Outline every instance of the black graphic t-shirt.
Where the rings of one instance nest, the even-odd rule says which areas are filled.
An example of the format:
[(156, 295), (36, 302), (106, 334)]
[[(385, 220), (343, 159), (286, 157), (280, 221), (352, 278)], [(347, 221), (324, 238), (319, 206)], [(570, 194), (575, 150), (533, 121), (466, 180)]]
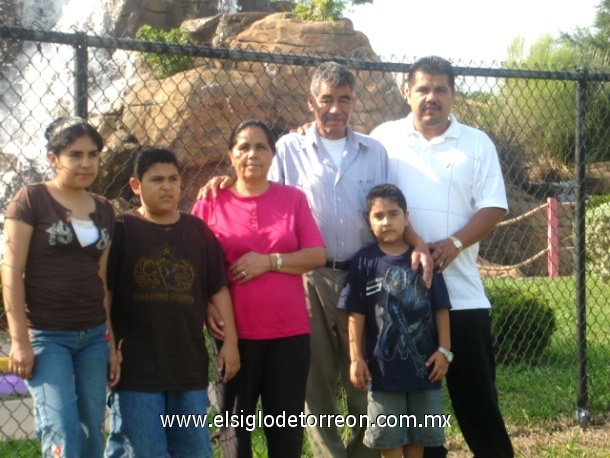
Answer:
[(206, 388), (208, 381), (208, 358), (203, 331), (206, 310), (209, 299), (227, 284), (223, 259), (219, 244), (206, 224), (196, 217), (182, 213), (177, 223), (166, 225), (152, 223), (134, 211), (117, 216), (114, 241), (111, 246), (107, 281), (112, 294), (111, 318), (117, 342), (122, 340), (123, 361), (118, 389), (145, 391), (193, 390)]
[(353, 312), (365, 315), (366, 361), (372, 376), (368, 389), (374, 391), (407, 392), (440, 388), (441, 382), (431, 383), (428, 379), (430, 370), (424, 364), (438, 347), (434, 310), (450, 307), (449, 297), (442, 274), (434, 273), (431, 290), (427, 289), (419, 272), (411, 270), (411, 249), (399, 256), (390, 256), (381, 251), (376, 243), (360, 250), (353, 259), (346, 283), (341, 295), (338, 307)]

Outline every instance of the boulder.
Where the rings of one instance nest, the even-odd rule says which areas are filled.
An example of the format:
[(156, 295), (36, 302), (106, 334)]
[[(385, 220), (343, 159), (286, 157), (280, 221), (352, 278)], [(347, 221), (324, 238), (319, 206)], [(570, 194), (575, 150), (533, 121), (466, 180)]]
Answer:
[(179, 27), (184, 20), (189, 19), (215, 16), (222, 12), (222, 8), (229, 8), (234, 7), (235, 11), (248, 12), (260, 11), (269, 13), (275, 11), (268, 0), (232, 0), (206, 0), (124, 0), (118, 15), (115, 28), (111, 35), (118, 37), (134, 37), (136, 32), (142, 25), (147, 24), (154, 28), (166, 30)]
[(376, 58), (368, 39), (362, 32), (355, 31), (351, 20), (344, 18), (334, 22), (329, 21), (313, 22), (292, 19), (290, 13), (276, 13), (267, 16), (239, 34), (229, 44), (229, 48), (247, 48), (257, 50), (277, 51), (283, 54), (302, 54), (326, 56), (340, 56), (356, 58)]
[[(117, 130), (109, 138), (118, 140), (109, 142), (102, 159), (108, 168), (108, 173), (99, 179), (102, 190), (110, 185), (120, 189), (126, 189), (125, 177), (118, 171), (127, 164), (137, 145), (155, 145), (169, 148), (177, 154), (182, 169), (186, 196), (182, 204), (184, 208), (190, 207), (199, 187), (215, 174), (227, 172), (228, 138), (233, 128), (241, 121), (252, 118), (263, 120), (279, 135), (313, 120), (307, 104), (312, 68), (296, 65), (194, 59), (192, 69), (161, 80), (149, 78), (136, 80), (124, 93), (115, 114), (119, 118), (107, 124)], [(223, 17), (232, 25), (222, 40), (225, 45), (237, 49), (271, 50), (302, 55), (347, 56), (375, 56), (365, 35), (354, 30), (350, 20), (316, 23), (293, 20), (286, 14), (237, 13), (233, 15), (220, 15), (212, 18), (187, 21), (184, 27), (202, 42), (215, 41)], [(392, 76), (381, 72), (357, 71), (356, 105), (350, 122), (356, 131), (367, 133), (383, 121), (398, 114), (406, 114), (408, 109)]]

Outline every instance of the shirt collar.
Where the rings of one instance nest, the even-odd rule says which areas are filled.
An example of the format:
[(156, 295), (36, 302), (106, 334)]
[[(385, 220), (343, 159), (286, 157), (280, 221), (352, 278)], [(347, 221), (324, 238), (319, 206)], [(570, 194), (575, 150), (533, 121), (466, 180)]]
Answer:
[[(305, 133), (305, 144), (309, 146), (318, 144), (318, 140), (320, 137), (316, 127), (315, 121)], [(349, 152), (351, 149), (351, 145), (353, 145), (357, 140), (352, 127), (347, 125), (346, 140), (346, 148)], [(319, 143), (321, 144), (321, 140)]]

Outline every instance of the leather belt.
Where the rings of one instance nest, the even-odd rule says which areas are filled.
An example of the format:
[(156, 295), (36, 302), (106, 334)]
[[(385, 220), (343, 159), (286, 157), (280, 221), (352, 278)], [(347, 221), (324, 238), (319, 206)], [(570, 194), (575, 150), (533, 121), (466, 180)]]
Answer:
[(325, 264), (325, 267), (335, 270), (340, 270), (344, 271), (349, 270), (351, 264), (351, 260), (327, 260)]

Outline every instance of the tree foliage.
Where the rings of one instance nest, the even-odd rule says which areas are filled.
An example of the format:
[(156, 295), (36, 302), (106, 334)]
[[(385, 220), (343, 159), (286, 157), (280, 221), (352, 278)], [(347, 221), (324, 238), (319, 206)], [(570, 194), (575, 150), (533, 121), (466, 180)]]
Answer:
[[(530, 162), (536, 160), (545, 167), (558, 168), (561, 164), (571, 163), (574, 149), (574, 129), (576, 108), (575, 103), (575, 83), (571, 81), (529, 79), (508, 79), (501, 82), (499, 97), (506, 114), (505, 118), (520, 126), (520, 131), (516, 140), (521, 144), (522, 149), (530, 153)], [(506, 62), (521, 68), (548, 70), (573, 70), (578, 58), (578, 50), (565, 43), (559, 43), (548, 34), (538, 39), (526, 53), (524, 46), (524, 39), (518, 36), (509, 47)]]
[(585, 249), (586, 270), (589, 274), (600, 277), (606, 281), (610, 279), (610, 233), (608, 230), (610, 223), (610, 205), (607, 195), (598, 199), (598, 201), (587, 206), (585, 216), (585, 235), (587, 242)]
[[(556, 171), (573, 163), (575, 147), (576, 96), (577, 86), (575, 81), (507, 79), (501, 83), (500, 97), (503, 110), (507, 110), (520, 127), (517, 139), (521, 150), (528, 151), (529, 166), (535, 160), (538, 166)], [(564, 34), (557, 39), (548, 34), (541, 37), (526, 51), (523, 38), (517, 37), (508, 48), (506, 62), (519, 68), (559, 71), (583, 72), (587, 69), (608, 69), (610, 60), (601, 46), (594, 46), (595, 40), (604, 39), (607, 48), (610, 34), (610, 0), (605, 0), (601, 5), (596, 21), (598, 32), (595, 36), (586, 29), (579, 29), (570, 36)], [(586, 159), (588, 163), (610, 159), (610, 152), (606, 146), (610, 137), (610, 88), (603, 83), (591, 81), (586, 83), (585, 143)], [(508, 129), (498, 122), (497, 130)], [(603, 36), (601, 27), (604, 23), (607, 33)]]
[[(149, 65), (157, 78), (165, 78), (188, 69), (190, 64), (188, 56), (180, 55), (173, 55), (147, 52), (143, 54), (144, 61)], [(148, 25), (143, 25), (137, 31), (135, 37), (142, 40), (172, 44), (189, 44), (189, 36), (188, 32), (178, 29), (172, 29), (168, 31), (154, 29)]]
[(334, 21), (341, 19), (343, 11), (346, 5), (346, 2), (338, 0), (301, 0), (293, 11), (294, 18), (310, 21)]
[(595, 53), (607, 56), (610, 52), (610, 0), (602, 0), (598, 5), (595, 21), (592, 27), (577, 27), (574, 32), (570, 33), (565, 32), (561, 34), (560, 39), (565, 42), (577, 48), (582, 52)]
[(299, 0), (298, 4), (293, 11), (293, 16), (299, 19), (311, 21), (335, 21), (341, 19), (343, 16), (343, 12), (348, 4), (351, 5), (368, 4), (373, 2), (373, 0)]

